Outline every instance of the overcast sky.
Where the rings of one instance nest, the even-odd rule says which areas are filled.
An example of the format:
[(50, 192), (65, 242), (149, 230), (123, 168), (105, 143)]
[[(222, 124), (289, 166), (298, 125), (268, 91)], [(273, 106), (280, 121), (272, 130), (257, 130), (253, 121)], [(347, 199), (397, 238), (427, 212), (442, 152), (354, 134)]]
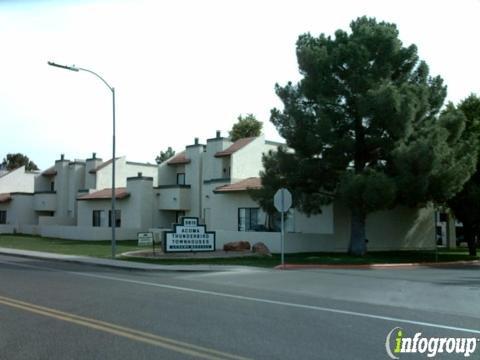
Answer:
[(154, 163), (155, 155), (170, 146), (179, 151), (198, 137), (202, 143), (220, 129), (225, 136), (239, 114), (253, 113), (263, 122), (266, 139), (282, 141), (269, 119), (270, 108), (282, 106), (274, 92), (274, 84), (299, 80), (295, 51), (295, 42), (299, 34), (309, 32), (316, 36), (321, 33), (332, 34), (337, 28), (346, 29), (353, 19), (365, 15), (397, 24), (404, 45), (417, 44), (420, 56), (429, 64), (432, 75), (441, 75), (448, 86), (448, 99), (456, 103), (471, 93), (480, 94), (480, 0), (323, 1), (199, 0), (152, 1), (146, 0), (10, 1), (0, 0), (0, 37), (1, 41), (0, 80), (0, 158), (11, 152), (25, 153), (42, 168), (48, 168), (63, 152), (68, 159), (85, 159), (95, 152), (105, 160), (111, 157), (111, 93), (97, 78), (85, 72), (76, 73), (47, 66), (47, 60), (87, 68), (99, 73), (117, 90), (117, 155), (126, 155), (128, 160)]

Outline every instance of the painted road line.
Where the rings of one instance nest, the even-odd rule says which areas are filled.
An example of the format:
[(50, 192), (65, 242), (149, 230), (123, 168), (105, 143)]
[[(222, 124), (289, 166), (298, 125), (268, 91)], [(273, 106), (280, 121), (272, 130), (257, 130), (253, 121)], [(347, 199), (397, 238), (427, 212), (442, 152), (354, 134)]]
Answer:
[(70, 272), (76, 275), (130, 283), (141, 285), (149, 286), (194, 293), (229, 298), (254, 302), (270, 304), (317, 311), (333, 313), (375, 319), (399, 323), (403, 323), (429, 327), (470, 333), (475, 334), (480, 334), (480, 330), (457, 327), (440, 324), (425, 322), (379, 315), (338, 309), (318, 306), (279, 301), (245, 296), (211, 291), (161, 284), (109, 276), (90, 274), (78, 272)]
[(141, 331), (91, 318), (89, 318), (30, 303), (7, 297), (0, 296), (0, 304), (40, 315), (75, 324), (123, 337), (136, 341), (141, 342), (160, 347), (176, 352), (192, 356), (192, 357), (213, 360), (247, 360), (247, 358), (203, 347)]
[(409, 324), (434, 328), (455, 331), (464, 332), (474, 334), (480, 334), (480, 330), (446, 325), (435, 323), (417, 321), (413, 320), (352, 311), (326, 307), (279, 301), (262, 298), (249, 297), (245, 296), (204, 290), (191, 288), (182, 287), (165, 284), (149, 282), (110, 276), (54, 269), (46, 267), (5, 262), (4, 263), (21, 267), (26, 267), (67, 273), (80, 276), (129, 283), (146, 286), (155, 287), (179, 291), (201, 294), (247, 301), (261, 303), (283, 306), (302, 309), (346, 315), (386, 321), (391, 322)]

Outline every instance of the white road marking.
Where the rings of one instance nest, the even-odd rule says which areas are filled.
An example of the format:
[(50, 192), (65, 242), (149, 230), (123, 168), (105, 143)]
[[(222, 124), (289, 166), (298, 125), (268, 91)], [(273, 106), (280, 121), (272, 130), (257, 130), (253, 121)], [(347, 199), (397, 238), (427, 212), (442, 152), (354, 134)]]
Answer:
[(226, 298), (275, 305), (284, 306), (294, 308), (318, 311), (367, 318), (387, 321), (391, 322), (408, 324), (428, 327), (469, 333), (474, 334), (480, 334), (480, 330), (451, 326), (440, 324), (419, 321), (372, 314), (332, 308), (294, 303), (239, 295), (218, 292), (191, 288), (170, 285), (110, 276), (63, 270), (56, 269), (45, 267), (0, 261), (2, 263), (22, 267), (41, 269), (67, 273), (79, 276), (108, 280), (167, 289)]

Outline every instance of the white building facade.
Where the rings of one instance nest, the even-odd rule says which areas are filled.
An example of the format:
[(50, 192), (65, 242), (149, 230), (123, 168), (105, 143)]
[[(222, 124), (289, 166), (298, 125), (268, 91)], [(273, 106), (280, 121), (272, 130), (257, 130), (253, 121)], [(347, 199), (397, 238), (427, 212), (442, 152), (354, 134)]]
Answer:
[[(205, 144), (199, 143), (198, 139), (171, 158), (159, 165), (128, 162), (124, 156), (116, 159), (116, 182), (117, 236), (118, 240), (135, 239), (138, 232), (152, 231), (161, 232), (169, 229), (184, 216), (197, 217), (210, 231), (216, 231), (216, 245), (219, 250), (226, 243), (232, 241), (264, 242), (273, 252), (280, 252), (280, 234), (275, 219), (270, 219), (250, 196), (248, 189), (261, 187), (259, 173), (262, 169), (262, 155), (270, 150), (274, 150), (281, 144), (266, 141), (263, 136), (241, 139), (233, 143), (218, 132), (215, 137), (207, 140)], [(67, 161), (63, 156), (50, 168), (35, 176), (34, 191), (22, 193), (2, 191), (0, 177), (0, 210), (8, 208), (7, 212), (22, 214), (21, 218), (9, 217), (8, 224), (0, 225), (0, 231), (25, 233), (70, 239), (89, 240), (109, 240), (111, 235), (111, 189), (112, 159), (104, 162), (94, 154), (86, 161)], [(369, 250), (430, 249), (435, 248), (435, 225), (433, 211), (429, 209), (416, 209), (398, 208), (393, 210), (373, 213), (367, 217), (367, 234)], [(323, 208), (321, 214), (309, 217), (293, 208), (288, 214), (286, 224), (286, 252), (329, 251), (343, 251), (347, 250), (350, 234), (350, 212), (344, 205), (336, 202)], [(24, 210), (14, 211), (16, 205)]]

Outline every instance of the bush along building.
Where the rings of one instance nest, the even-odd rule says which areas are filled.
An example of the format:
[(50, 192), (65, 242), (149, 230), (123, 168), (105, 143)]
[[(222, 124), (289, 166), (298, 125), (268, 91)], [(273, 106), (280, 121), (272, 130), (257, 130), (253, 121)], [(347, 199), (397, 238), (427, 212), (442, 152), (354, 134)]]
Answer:
[[(135, 239), (138, 232), (150, 231), (161, 233), (180, 221), (181, 217), (195, 217), (211, 231), (216, 231), (216, 248), (221, 249), (225, 243), (232, 241), (264, 242), (273, 252), (280, 252), (279, 214), (266, 214), (251, 197), (249, 190), (261, 187), (259, 173), (262, 169), (262, 154), (276, 149), (279, 144), (265, 140), (263, 136), (240, 139), (234, 142), (224, 137), (217, 131), (216, 136), (201, 144), (197, 138), (182, 151), (159, 165), (129, 162), (124, 157), (116, 158), (116, 216), (117, 236), (118, 240)], [(95, 155), (84, 161), (69, 161), (62, 156), (52, 167), (40, 173), (34, 174), (34, 188), (24, 193), (11, 189), (3, 190), (0, 176), (0, 232), (15, 232), (70, 239), (93, 240), (110, 240), (112, 158), (104, 162)], [(430, 249), (435, 246), (435, 221), (433, 209), (396, 208), (392, 210), (372, 213), (367, 219), (367, 235), (369, 250), (415, 249), (420, 248)], [(341, 202), (335, 202), (322, 208), (322, 214), (309, 217), (291, 208), (286, 218), (286, 252), (321, 251), (346, 251), (350, 234), (350, 211)]]

